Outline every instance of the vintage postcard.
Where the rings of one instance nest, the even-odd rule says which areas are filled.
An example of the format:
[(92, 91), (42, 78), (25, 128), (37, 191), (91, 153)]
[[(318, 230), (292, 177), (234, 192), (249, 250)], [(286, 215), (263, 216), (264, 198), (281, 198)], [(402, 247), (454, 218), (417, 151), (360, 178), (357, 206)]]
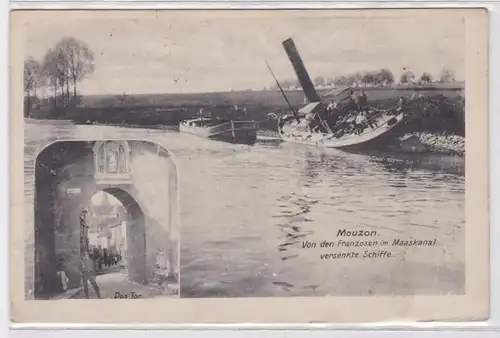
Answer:
[(110, 10), (74, 11), (54, 10), (12, 11), (11, 16), (11, 111), (12, 168), (11, 275), (12, 320), (17, 323), (339, 323), (394, 321), (450, 321), (483, 320), (489, 318), (488, 79), (488, 11), (471, 9), (298, 10)]

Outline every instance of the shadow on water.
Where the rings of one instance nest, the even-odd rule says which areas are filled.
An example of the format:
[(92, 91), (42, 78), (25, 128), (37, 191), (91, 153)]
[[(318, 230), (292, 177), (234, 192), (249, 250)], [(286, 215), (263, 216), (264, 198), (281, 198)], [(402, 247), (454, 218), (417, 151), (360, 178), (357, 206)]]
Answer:
[(386, 150), (367, 149), (347, 152), (345, 154), (351, 154), (355, 156), (364, 156), (369, 162), (378, 164), (390, 173), (400, 173), (404, 174), (410, 171), (421, 170), (426, 170), (464, 176), (465, 174), (465, 158), (457, 155), (452, 155), (428, 153), (405, 153)]

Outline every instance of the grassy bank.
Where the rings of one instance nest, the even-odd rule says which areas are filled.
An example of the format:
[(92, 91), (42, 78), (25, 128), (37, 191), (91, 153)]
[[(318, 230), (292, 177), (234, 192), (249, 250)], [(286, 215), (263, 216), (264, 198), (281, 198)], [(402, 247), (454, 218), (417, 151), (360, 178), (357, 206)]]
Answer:
[[(118, 95), (91, 95), (83, 97), (82, 102), (82, 106), (90, 108), (123, 107), (147, 108), (156, 107), (171, 108), (187, 106), (227, 106), (237, 105), (281, 107), (285, 109), (288, 105), (279, 91), (232, 91), (230, 92), (198, 93), (156, 94)], [(415, 93), (421, 94), (425, 96), (440, 94), (450, 98), (460, 96), (462, 91), (462, 87), (445, 86), (441, 88), (434, 86), (425, 86), (417, 87), (399, 86), (392, 88), (382, 87), (364, 88), (370, 99), (375, 101), (394, 100), (401, 96), (408, 97)], [(302, 91), (285, 91), (286, 96), (293, 106), (301, 106), (304, 102), (304, 95)], [(317, 90), (320, 96), (328, 98), (327, 94), (330, 90)]]
[[(202, 107), (206, 116), (219, 116), (225, 118), (235, 118), (258, 121), (261, 130), (276, 131), (277, 123), (266, 118), (267, 113), (286, 113), (290, 110), (286, 101), (279, 91), (244, 91), (236, 92), (181, 94), (121, 95), (99, 95), (83, 97), (81, 106), (73, 109), (41, 109), (30, 113), (32, 118), (72, 120), (76, 123), (110, 124), (119, 126), (150, 127), (160, 128), (177, 125), (182, 120), (196, 116)], [(394, 107), (400, 97), (409, 98), (416, 94), (425, 98), (418, 103), (407, 106), (412, 116), (400, 131), (400, 135), (411, 133), (426, 133), (430, 135), (464, 135), (465, 130), (464, 117), (464, 101), (462, 89), (450, 86), (409, 88), (400, 86), (395, 88), (366, 88), (369, 104), (377, 109), (386, 109)], [(304, 94), (300, 91), (286, 91), (287, 98), (294, 108), (300, 108), (304, 103)], [(318, 92), (323, 96), (328, 92), (324, 90)], [(435, 144), (432, 149), (439, 149)], [(235, 105), (239, 109), (236, 114)]]
[[(280, 112), (289, 110), (288, 104), (279, 91), (241, 91), (235, 92), (180, 94), (117, 95), (96, 95), (83, 97), (80, 107), (71, 109), (65, 108), (54, 109), (47, 107), (29, 112), (31, 117), (36, 118), (69, 119), (79, 122), (90, 121), (144, 125), (154, 125), (158, 124), (167, 125), (177, 124), (181, 120), (196, 115), (200, 108), (204, 108), (205, 113), (223, 117), (234, 116), (234, 105), (246, 110), (246, 114), (239, 117), (259, 121), (264, 120), (267, 114), (271, 112)], [(370, 104), (375, 107), (383, 109), (395, 106), (399, 97), (410, 97), (415, 93), (428, 97), (441, 97), (445, 100), (454, 104), (460, 102), (462, 93), (460, 89), (454, 88), (439, 89), (426, 87), (414, 88), (396, 87), (398, 88), (367, 88), (366, 90)], [(287, 98), (294, 108), (300, 108), (304, 103), (304, 94), (300, 91), (286, 91)], [(325, 95), (328, 91), (322, 90), (319, 95)]]

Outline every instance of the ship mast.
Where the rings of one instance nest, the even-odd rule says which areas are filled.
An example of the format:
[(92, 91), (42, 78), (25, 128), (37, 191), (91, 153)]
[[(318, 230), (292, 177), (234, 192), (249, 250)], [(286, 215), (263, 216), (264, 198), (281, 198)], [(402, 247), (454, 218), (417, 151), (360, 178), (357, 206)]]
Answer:
[(292, 38), (289, 38), (282, 43), (285, 50), (291, 62), (301, 86), (308, 101), (312, 103), (313, 102), (320, 102), (321, 99), (316, 91), (302, 60), (294, 43)]
[(289, 107), (293, 113), (295, 118), (296, 118), (298, 123), (300, 123), (297, 112), (296, 111), (291, 104), (286, 95), (280, 84), (270, 66), (266, 61), (266, 64), (277, 85), (286, 101)]

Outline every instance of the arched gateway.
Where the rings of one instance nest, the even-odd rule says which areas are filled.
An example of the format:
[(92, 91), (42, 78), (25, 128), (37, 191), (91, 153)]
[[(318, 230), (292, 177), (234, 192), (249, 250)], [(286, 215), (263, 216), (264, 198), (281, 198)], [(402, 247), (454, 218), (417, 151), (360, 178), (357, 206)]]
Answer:
[(68, 288), (77, 288), (81, 283), (79, 271), (80, 255), (82, 249), (80, 219), (92, 196), (101, 191), (105, 192), (113, 196), (123, 205), (125, 212), (127, 253), (125, 258), (129, 277), (132, 281), (145, 284), (152, 280), (154, 276), (156, 255), (161, 248), (165, 251), (172, 267), (178, 274), (177, 172), (174, 161), (166, 150), (154, 143), (141, 141), (106, 140), (102, 141), (62, 141), (51, 144), (39, 153), (36, 161), (35, 176), (35, 286), (35, 298), (43, 298), (61, 292), (63, 288), (57, 271), (64, 270), (68, 278)]

